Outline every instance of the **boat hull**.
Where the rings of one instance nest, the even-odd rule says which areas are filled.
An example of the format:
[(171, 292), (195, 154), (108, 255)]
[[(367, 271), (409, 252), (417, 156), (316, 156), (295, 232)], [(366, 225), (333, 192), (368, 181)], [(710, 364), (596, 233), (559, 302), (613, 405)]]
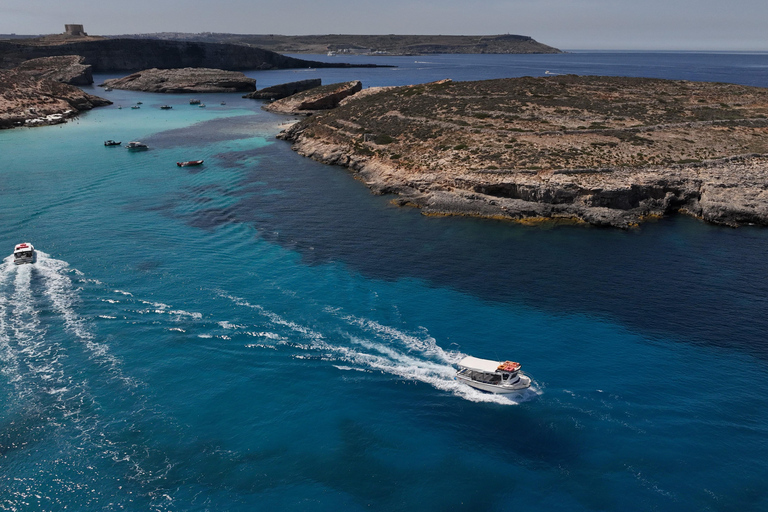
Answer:
[(25, 264), (31, 264), (36, 262), (36, 258), (34, 257), (30, 257), (32, 258), (18, 258), (14, 260), (14, 264), (18, 265)]
[(512, 384), (502, 385), (498, 385), (476, 381), (468, 378), (462, 375), (457, 375), (456, 379), (476, 389), (487, 392), (497, 394), (510, 394), (530, 387), (531, 383), (531, 379), (527, 376), (521, 374), (516, 382)]
[(194, 161), (177, 162), (177, 166), (182, 167), (195, 166), (203, 164), (203, 160), (197, 160), (195, 161)]

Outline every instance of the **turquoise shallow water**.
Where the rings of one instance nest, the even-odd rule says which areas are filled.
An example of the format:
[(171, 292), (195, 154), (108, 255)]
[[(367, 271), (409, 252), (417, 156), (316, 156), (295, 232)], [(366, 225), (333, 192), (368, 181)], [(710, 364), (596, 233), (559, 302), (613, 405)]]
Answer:
[[(15, 243), (29, 240), (42, 252), (36, 265), (0, 265), (0, 510), (464, 510), (768, 510), (768, 416), (766, 230), (756, 228), (724, 229), (683, 218), (660, 221), (629, 232), (574, 227), (536, 228), (459, 218), (426, 218), (371, 194), (344, 170), (303, 159), (273, 137), (287, 119), (260, 111), (258, 103), (231, 95), (205, 95), (206, 109), (188, 106), (188, 97), (113, 91), (108, 96), (123, 107), (97, 109), (66, 125), (1, 132), (0, 234), (9, 255)], [(439, 75), (463, 78), (542, 73), (569, 56), (451, 56), (379, 70), (323, 70), (325, 82), (365, 75), (366, 85), (419, 82)], [(673, 69), (681, 75), (712, 69), (746, 83), (763, 81), (765, 55), (659, 55), (571, 54), (570, 66), (586, 72)], [(463, 355), (519, 360), (535, 383), (531, 391), (505, 400), (463, 387), (453, 380), (453, 364)], [(101, 145), (106, 139), (146, 141), (151, 150), (139, 153)], [(262, 87), (311, 72), (253, 72)], [(205, 158), (202, 168), (177, 168), (176, 160)]]

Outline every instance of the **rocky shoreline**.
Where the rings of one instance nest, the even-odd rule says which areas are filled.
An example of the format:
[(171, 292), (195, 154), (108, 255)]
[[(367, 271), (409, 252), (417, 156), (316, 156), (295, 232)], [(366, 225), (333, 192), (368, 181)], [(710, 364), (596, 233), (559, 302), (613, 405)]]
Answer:
[(730, 85), (642, 79), (594, 77), (549, 77), (454, 83), (448, 82), (396, 88), (345, 99), (339, 108), (301, 120), (280, 134), (298, 153), (324, 163), (347, 167), (376, 194), (396, 194), (395, 204), (414, 206), (431, 215), (466, 215), (523, 222), (564, 221), (629, 229), (648, 219), (680, 213), (725, 226), (768, 225), (768, 90)]
[(69, 80), (79, 81), (84, 76), (89, 76), (90, 68), (80, 66), (79, 57), (55, 58), (49, 60), (30, 62), (23, 66), (9, 70), (0, 70), (0, 129), (28, 126), (59, 124), (77, 116), (80, 112), (100, 106), (110, 105), (111, 101), (86, 93), (78, 87), (62, 82)]

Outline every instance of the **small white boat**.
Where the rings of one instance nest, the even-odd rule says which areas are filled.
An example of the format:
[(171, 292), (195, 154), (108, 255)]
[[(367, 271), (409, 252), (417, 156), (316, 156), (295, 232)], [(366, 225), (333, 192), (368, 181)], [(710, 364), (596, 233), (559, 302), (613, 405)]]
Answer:
[(144, 150), (149, 148), (146, 144), (136, 141), (132, 141), (125, 145), (126, 149), (133, 150)]
[(18, 265), (19, 264), (34, 263), (36, 260), (36, 253), (31, 243), (20, 243), (15, 246), (13, 254), (14, 258), (14, 263)]
[(467, 356), (458, 362), (458, 369), (456, 379), (474, 388), (491, 393), (502, 394), (512, 393), (530, 387), (531, 379), (520, 372), (521, 367), (520, 363), (509, 361), (500, 362)]

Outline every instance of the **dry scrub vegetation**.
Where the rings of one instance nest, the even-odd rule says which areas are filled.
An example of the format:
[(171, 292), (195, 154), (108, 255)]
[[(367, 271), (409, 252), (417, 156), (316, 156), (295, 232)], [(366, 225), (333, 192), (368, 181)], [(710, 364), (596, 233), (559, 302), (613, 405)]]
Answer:
[(643, 168), (693, 163), (739, 155), (768, 153), (768, 90), (729, 84), (614, 77), (584, 77), (567, 75), (538, 78), (529, 77), (471, 82), (441, 82), (388, 89), (348, 100), (337, 109), (302, 120), (304, 135), (346, 147), (350, 153), (384, 160), (402, 172), (439, 174), (445, 176), (478, 173), (506, 174), (523, 172), (584, 171), (612, 168)]

